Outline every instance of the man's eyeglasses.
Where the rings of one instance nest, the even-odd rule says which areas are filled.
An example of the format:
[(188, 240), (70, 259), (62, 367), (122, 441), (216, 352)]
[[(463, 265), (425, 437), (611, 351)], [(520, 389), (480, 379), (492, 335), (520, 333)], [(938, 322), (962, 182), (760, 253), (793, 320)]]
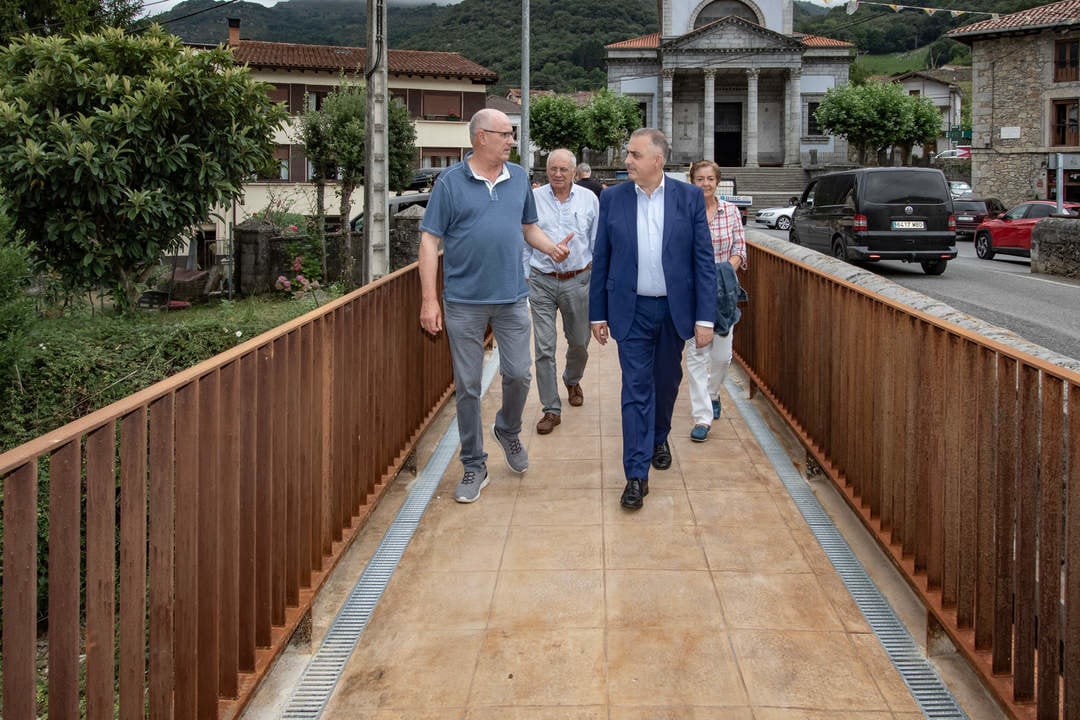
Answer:
[(499, 131), (490, 129), (482, 128), (479, 129), (483, 131), (488, 133), (497, 134), (505, 139), (513, 138), (513, 131)]

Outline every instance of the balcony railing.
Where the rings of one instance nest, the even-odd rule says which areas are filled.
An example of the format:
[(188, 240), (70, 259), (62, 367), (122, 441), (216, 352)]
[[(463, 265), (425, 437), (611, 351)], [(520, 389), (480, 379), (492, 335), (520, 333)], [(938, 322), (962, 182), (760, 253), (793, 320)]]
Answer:
[[(79, 718), (82, 702), (88, 718), (209, 718), (238, 712), (307, 611), (320, 586), (453, 387), (446, 335), (433, 341), (419, 329), (419, 279), (414, 265), (69, 425), (0, 456), (3, 491), (3, 717), (13, 720), (35, 719), (38, 685), (47, 683), (47, 713), (52, 718)], [(39, 630), (48, 673), (37, 672)], [(47, 564), (38, 567), (39, 552), (47, 552)]]
[(853, 267), (779, 241), (750, 248), (746, 285), (752, 300), (735, 336), (735, 351), (757, 387), (769, 397), (926, 603), (933, 624), (945, 630), (1013, 717), (1080, 719), (1080, 374), (1002, 341), (892, 300), (824, 268), (832, 266), (855, 278)]

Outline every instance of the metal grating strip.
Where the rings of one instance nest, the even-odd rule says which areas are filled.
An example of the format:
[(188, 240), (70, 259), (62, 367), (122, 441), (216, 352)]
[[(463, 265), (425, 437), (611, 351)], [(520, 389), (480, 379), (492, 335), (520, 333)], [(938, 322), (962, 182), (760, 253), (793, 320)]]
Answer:
[[(309, 662), (281, 716), (288, 720), (315, 720), (321, 716), (357, 643), (418, 525), (421, 518), (452, 458), (460, 439), (456, 422), (450, 425), (438, 443), (432, 456), (421, 472), (397, 514), (323, 639), (322, 643)], [(485, 394), (498, 368), (499, 355), (497, 347), (489, 356), (484, 366), (481, 394)]]
[(724, 385), (760, 445), (829, 559), (926, 717), (968, 719), (950, 691), (883, 596), (819, 502), (810, 487), (792, 464), (786, 453), (748, 399), (744, 398), (740, 388), (729, 378)]

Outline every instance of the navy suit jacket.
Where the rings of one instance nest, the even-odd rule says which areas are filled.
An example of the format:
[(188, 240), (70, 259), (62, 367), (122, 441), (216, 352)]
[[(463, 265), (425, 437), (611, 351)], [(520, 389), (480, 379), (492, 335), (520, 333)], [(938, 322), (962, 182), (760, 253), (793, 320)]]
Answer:
[[(714, 252), (706, 215), (703, 192), (697, 187), (666, 176), (665, 184), (662, 262), (670, 313), (677, 331), (683, 339), (692, 338), (696, 321), (714, 322), (716, 318), (716, 282)], [(591, 322), (607, 321), (612, 338), (617, 342), (626, 337), (633, 321), (637, 294), (638, 249), (637, 236), (637, 197), (634, 184), (631, 180), (608, 188), (600, 195), (600, 206), (590, 288), (589, 316)]]

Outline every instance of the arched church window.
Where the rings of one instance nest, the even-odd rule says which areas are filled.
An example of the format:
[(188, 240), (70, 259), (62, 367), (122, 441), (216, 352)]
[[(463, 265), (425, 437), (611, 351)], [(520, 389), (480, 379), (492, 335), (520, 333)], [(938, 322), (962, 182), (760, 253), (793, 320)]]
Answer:
[(702, 9), (694, 22), (694, 30), (727, 16), (734, 16), (760, 25), (758, 15), (749, 7), (738, 0), (716, 0)]

